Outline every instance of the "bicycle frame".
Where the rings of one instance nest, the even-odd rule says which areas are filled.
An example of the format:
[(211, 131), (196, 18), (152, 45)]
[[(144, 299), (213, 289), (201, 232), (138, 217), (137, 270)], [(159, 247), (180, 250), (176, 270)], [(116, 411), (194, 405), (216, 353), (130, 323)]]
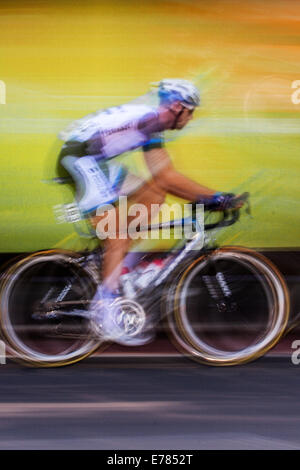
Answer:
[[(206, 234), (207, 230), (217, 229), (234, 224), (239, 218), (239, 212), (237, 209), (234, 213), (230, 214), (226, 211), (222, 213), (223, 217), (218, 222), (201, 226), (195, 216), (195, 209), (194, 211), (194, 215), (188, 218), (175, 220), (150, 226), (141, 227), (138, 231), (162, 230), (165, 228), (173, 228), (182, 226), (185, 223), (189, 223), (195, 227), (195, 235), (190, 239), (182, 238), (168, 253), (168, 257), (170, 258), (160, 271), (151, 281), (152, 286), (157, 288), (165, 282), (170, 274), (180, 265), (180, 263), (187, 260), (190, 254), (196, 251), (203, 253), (208, 249), (208, 242), (209, 238)], [(93, 253), (98, 256), (98, 247)], [(216, 246), (210, 248), (210, 250), (216, 248)]]
[[(170, 258), (158, 274), (156, 274), (152, 280), (152, 285), (157, 288), (163, 284), (171, 273), (179, 266), (181, 262), (188, 259), (190, 253), (196, 251), (204, 253), (207, 248), (208, 242), (207, 230), (218, 229), (234, 224), (239, 218), (239, 209), (235, 209), (231, 211), (224, 211), (220, 212), (222, 218), (217, 222), (209, 224), (200, 225), (196, 217), (198, 208), (196, 202), (192, 206), (192, 216), (182, 219), (178, 219), (168, 222), (164, 222), (148, 226), (142, 226), (137, 230), (140, 232), (155, 230), (162, 230), (165, 228), (183, 227), (183, 224), (189, 224), (193, 226), (194, 234), (190, 240), (184, 237), (170, 250), (168, 255)], [(79, 211), (75, 203), (64, 205), (66, 213), (59, 215), (60, 224), (63, 220), (74, 225), (78, 234), (87, 238), (95, 238), (95, 234), (90, 231), (89, 235), (83, 233), (76, 225), (82, 221)], [(98, 279), (99, 277), (99, 259), (99, 247), (86, 254), (83, 253), (83, 257), (78, 260), (81, 265), (92, 271), (98, 271)], [(245, 193), (239, 197), (244, 201), (247, 201), (249, 194)], [(139, 289), (139, 293), (143, 293), (144, 289)], [(55, 207), (57, 215), (57, 205)]]
[[(166, 280), (166, 279), (176, 268), (180, 263), (188, 257), (189, 253), (195, 250), (204, 252), (207, 245), (208, 238), (206, 235), (206, 231), (214, 229), (220, 228), (234, 224), (239, 218), (239, 210), (235, 210), (235, 212), (231, 214), (231, 218), (229, 218), (230, 215), (228, 211), (222, 211), (223, 218), (218, 222), (201, 226), (196, 217), (196, 204), (193, 204), (193, 215), (189, 218), (173, 220), (174, 221), (143, 227), (141, 227), (139, 231), (161, 230), (165, 228), (173, 228), (181, 226), (185, 223), (190, 223), (197, 231), (190, 241), (185, 238), (181, 240), (170, 250), (169, 255), (171, 258), (162, 269), (152, 280), (152, 284), (157, 287)], [(246, 193), (242, 196), (245, 200), (249, 197)]]

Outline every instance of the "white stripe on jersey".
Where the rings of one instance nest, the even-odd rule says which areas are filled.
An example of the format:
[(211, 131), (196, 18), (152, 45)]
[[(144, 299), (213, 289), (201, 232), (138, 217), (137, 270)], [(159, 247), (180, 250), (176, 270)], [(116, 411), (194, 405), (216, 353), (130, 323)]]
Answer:
[(105, 158), (110, 158), (141, 146), (149, 140), (150, 135), (138, 129), (138, 125), (142, 118), (150, 113), (158, 116), (157, 109), (146, 105), (125, 104), (120, 106), (109, 108), (102, 111), (98, 111), (72, 123), (66, 130), (61, 132), (58, 136), (63, 140), (74, 140), (82, 142), (88, 141), (97, 132), (101, 141), (101, 156)]

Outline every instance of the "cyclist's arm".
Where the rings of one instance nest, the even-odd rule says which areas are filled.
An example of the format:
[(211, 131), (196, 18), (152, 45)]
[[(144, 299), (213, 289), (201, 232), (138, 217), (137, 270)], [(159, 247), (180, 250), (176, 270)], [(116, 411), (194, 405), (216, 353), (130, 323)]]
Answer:
[(200, 196), (209, 197), (214, 195), (216, 191), (201, 185), (191, 179), (176, 171), (166, 150), (162, 147), (160, 148), (155, 148), (144, 151), (144, 155), (146, 163), (156, 183), (166, 191), (176, 196), (192, 201), (198, 200)]

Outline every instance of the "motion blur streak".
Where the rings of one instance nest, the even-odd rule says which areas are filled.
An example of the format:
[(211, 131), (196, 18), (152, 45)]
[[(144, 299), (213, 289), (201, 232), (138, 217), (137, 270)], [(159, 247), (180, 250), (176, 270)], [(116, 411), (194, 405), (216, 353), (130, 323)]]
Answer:
[(35, 415), (47, 417), (51, 412), (51, 416), (72, 416), (74, 413), (86, 415), (90, 413), (94, 414), (97, 411), (102, 413), (121, 412), (119, 411), (137, 412), (147, 410), (148, 413), (163, 411), (175, 409), (182, 406), (182, 402), (152, 402), (144, 401), (140, 403), (138, 402), (112, 402), (106, 401), (102, 403), (95, 402), (89, 403), (76, 402), (72, 403), (47, 403), (42, 402), (30, 403), (13, 403), (0, 404), (0, 410), (1, 416), (8, 416), (12, 417), (23, 416), (35, 416)]
[[(296, 247), (299, 243), (300, 187), (298, 183), (299, 144), (296, 130), (300, 107), (291, 95), (298, 91), (291, 86), (300, 78), (300, 55), (299, 0), (281, 0), (263, 2), (259, 0), (229, 1), (154, 0), (150, 2), (94, 0), (76, 3), (66, 0), (30, 2), (2, 0), (0, 10), (0, 49), (5, 67), (1, 67), (0, 80), (6, 84), (6, 104), (0, 104), (0, 146), (1, 164), (0, 181), (2, 192), (0, 207), (2, 222), (0, 241), (2, 251), (28, 251), (53, 246), (63, 239), (64, 248), (74, 248), (74, 239), (69, 237), (73, 229), (65, 223), (58, 227), (54, 220), (51, 206), (72, 200), (72, 189), (46, 185), (41, 181), (55, 176), (56, 159), (61, 144), (56, 136), (69, 122), (97, 109), (126, 102), (148, 92), (149, 83), (165, 77), (181, 77), (194, 80), (202, 91), (202, 107), (195, 114), (196, 121), (182, 137), (168, 144), (175, 166), (208, 187), (239, 191), (250, 190), (252, 198), (255, 224), (246, 221), (234, 243), (255, 247)], [(139, 152), (135, 152), (131, 165), (133, 170), (144, 171)], [(268, 172), (268, 180), (252, 177), (262, 170)], [(161, 242), (153, 242), (151, 247), (156, 248)], [(227, 230), (228, 239), (234, 234)]]

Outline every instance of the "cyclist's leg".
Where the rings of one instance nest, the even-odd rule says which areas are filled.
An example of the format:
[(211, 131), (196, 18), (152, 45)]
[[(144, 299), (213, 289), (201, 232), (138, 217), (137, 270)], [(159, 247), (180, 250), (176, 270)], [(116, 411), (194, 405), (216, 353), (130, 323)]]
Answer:
[[(114, 237), (108, 237), (104, 242), (104, 257), (102, 271), (103, 279), (103, 283), (108, 289), (113, 290), (117, 289), (124, 259), (133, 241), (126, 231), (124, 235), (124, 231), (120, 232), (121, 228), (119, 225), (119, 213), (122, 207), (115, 207), (113, 216), (116, 223), (116, 232)], [(143, 204), (146, 210), (147, 216), (146, 220), (140, 220), (143, 225), (151, 222), (151, 216), (155, 215), (152, 209), (152, 205), (155, 204), (158, 211), (160, 205), (165, 201), (166, 192), (156, 184), (153, 180), (149, 182), (142, 182), (142, 180), (138, 180), (132, 175), (128, 175), (123, 184), (120, 190), (120, 195), (131, 189), (134, 182), (139, 184), (138, 189), (128, 197), (128, 208), (134, 204)], [(101, 220), (107, 216), (107, 212), (99, 216), (93, 217), (92, 224), (96, 227)], [(127, 228), (134, 217), (134, 216), (127, 217)]]
[[(80, 156), (84, 149), (82, 145), (68, 144), (62, 149), (61, 156), (61, 163), (65, 168), (70, 173), (76, 184), (76, 198), (80, 209), (82, 213), (88, 216), (100, 206), (106, 204), (115, 202), (119, 195), (124, 195), (129, 196), (128, 202), (128, 206), (135, 204), (143, 204), (147, 210), (148, 218), (142, 224), (149, 223), (152, 214), (151, 209), (152, 204), (156, 204), (157, 207), (164, 202), (166, 193), (154, 181), (146, 182), (140, 178), (129, 173), (125, 176), (123, 166), (112, 163), (106, 166), (105, 162), (99, 164), (92, 155)], [(103, 282), (106, 287), (110, 290), (114, 290), (118, 287), (118, 283), (123, 263), (124, 258), (129, 250), (132, 240), (127, 234), (120, 236), (119, 217), (120, 208), (117, 207), (111, 210), (115, 211), (114, 215), (117, 224), (115, 237), (108, 237), (104, 242), (104, 260), (102, 268)], [(92, 218), (92, 224), (96, 227), (100, 220), (108, 214), (104, 212), (100, 217), (96, 216)], [(127, 227), (134, 218), (129, 216), (127, 222)]]
[[(113, 202), (117, 199), (117, 194), (113, 185), (104, 170), (105, 163), (98, 163), (93, 155), (86, 155), (79, 158), (76, 156), (68, 154), (62, 158), (61, 163), (72, 177), (76, 185), (76, 200), (80, 210), (83, 215), (88, 216), (91, 212), (96, 210), (99, 206)], [(123, 170), (120, 168), (119, 173)], [(116, 178), (118, 174), (113, 177)]]
[[(58, 162), (71, 176), (76, 186), (76, 191), (75, 198), (82, 214), (87, 217), (91, 218), (92, 224), (96, 226), (93, 222), (93, 216), (97, 208), (108, 203), (114, 202), (117, 197), (117, 189), (122, 183), (122, 176), (124, 179), (124, 174), (120, 165), (112, 164), (108, 165), (102, 162), (101, 168), (93, 156), (86, 155), (86, 149), (84, 143), (68, 141), (64, 144), (59, 155)], [(117, 254), (110, 253), (113, 265), (120, 264), (128, 249), (123, 240), (117, 248)], [(110, 250), (109, 245), (106, 251), (105, 260), (108, 258), (107, 253)], [(104, 272), (106, 272), (105, 266), (108, 262), (104, 261)], [(97, 223), (101, 218), (99, 216)], [(131, 189), (133, 184), (130, 184)], [(126, 185), (128, 188), (128, 181)]]

